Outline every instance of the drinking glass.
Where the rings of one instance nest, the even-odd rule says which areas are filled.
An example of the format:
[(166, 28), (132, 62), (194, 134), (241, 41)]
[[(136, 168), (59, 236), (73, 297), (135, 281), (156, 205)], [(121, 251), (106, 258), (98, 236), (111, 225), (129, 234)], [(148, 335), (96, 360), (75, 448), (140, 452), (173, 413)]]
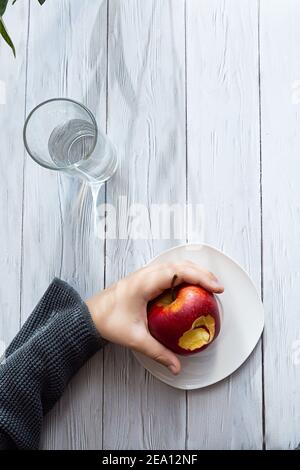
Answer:
[(94, 116), (90, 110), (82, 104), (70, 99), (58, 98), (43, 102), (31, 111), (26, 120), (23, 134), (25, 147), (32, 159), (40, 165), (51, 170), (64, 172), (88, 181), (92, 183), (104, 183), (113, 175), (117, 168), (117, 155), (116, 150), (108, 138), (98, 127)]

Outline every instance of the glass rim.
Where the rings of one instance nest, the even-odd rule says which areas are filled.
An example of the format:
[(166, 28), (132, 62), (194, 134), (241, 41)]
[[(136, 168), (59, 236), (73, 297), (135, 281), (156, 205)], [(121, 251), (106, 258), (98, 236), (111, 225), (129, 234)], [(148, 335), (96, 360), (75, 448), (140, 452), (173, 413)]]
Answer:
[[(23, 140), (26, 150), (29, 155), (36, 163), (45, 168), (56, 171), (60, 171), (77, 168), (80, 163), (90, 157), (94, 151), (98, 140), (98, 126), (94, 115), (87, 106), (75, 100), (68, 98), (53, 98), (42, 102), (33, 108), (26, 118), (23, 128)], [(27, 129), (29, 123), (34, 113), (40, 108), (50, 103), (59, 101), (63, 101), (77, 105), (81, 108), (88, 114), (92, 121), (95, 128), (95, 135), (94, 142), (91, 149), (87, 155), (83, 158), (74, 164), (59, 167), (49, 164), (44, 160), (39, 159), (34, 156), (31, 151), (26, 137)]]

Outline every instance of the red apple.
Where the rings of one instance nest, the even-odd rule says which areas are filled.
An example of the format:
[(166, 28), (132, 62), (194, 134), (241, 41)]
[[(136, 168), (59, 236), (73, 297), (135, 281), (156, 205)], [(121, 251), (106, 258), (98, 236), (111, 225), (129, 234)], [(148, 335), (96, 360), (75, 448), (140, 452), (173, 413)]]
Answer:
[(204, 349), (215, 340), (219, 333), (220, 329), (220, 317), (218, 305), (215, 296), (203, 288), (199, 286), (184, 283), (172, 289), (167, 290), (148, 304), (148, 325), (150, 333), (161, 343), (174, 352), (183, 355), (188, 355), (196, 353)]

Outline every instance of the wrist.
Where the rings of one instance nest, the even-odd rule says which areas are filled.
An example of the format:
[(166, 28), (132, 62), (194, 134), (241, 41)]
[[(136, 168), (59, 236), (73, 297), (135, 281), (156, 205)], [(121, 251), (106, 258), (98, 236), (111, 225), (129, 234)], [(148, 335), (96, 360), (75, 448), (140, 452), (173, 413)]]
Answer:
[(109, 340), (107, 332), (107, 327), (106, 327), (108, 320), (108, 316), (112, 309), (111, 294), (109, 289), (101, 291), (103, 292), (97, 294), (86, 301), (86, 304), (90, 313), (93, 322), (96, 328), (99, 333), (104, 339)]

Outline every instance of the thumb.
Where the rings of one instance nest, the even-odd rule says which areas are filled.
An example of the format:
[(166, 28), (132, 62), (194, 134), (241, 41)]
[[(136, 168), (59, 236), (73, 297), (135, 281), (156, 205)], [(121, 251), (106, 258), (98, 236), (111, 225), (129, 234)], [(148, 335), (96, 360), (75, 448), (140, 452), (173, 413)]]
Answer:
[(165, 347), (155, 339), (149, 334), (145, 339), (143, 343), (139, 349), (142, 353), (151, 358), (157, 362), (169, 368), (170, 371), (175, 375), (176, 375), (180, 372), (181, 366), (180, 362), (176, 355), (171, 351)]

